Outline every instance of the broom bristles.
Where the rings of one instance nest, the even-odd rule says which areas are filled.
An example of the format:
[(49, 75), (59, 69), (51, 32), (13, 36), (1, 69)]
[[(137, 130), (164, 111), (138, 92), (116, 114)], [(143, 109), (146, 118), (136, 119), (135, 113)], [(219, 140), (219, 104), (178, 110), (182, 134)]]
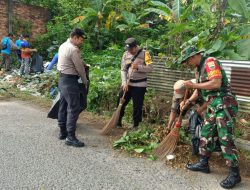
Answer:
[(176, 148), (179, 137), (179, 128), (174, 127), (171, 131), (163, 140), (155, 150), (154, 153), (157, 156), (161, 159), (165, 158), (168, 154), (172, 154)]
[[(170, 132), (163, 140), (157, 148), (155, 149), (154, 154), (160, 158), (162, 159), (168, 155), (173, 153), (177, 145), (177, 144), (179, 137), (179, 132), (181, 125), (181, 121), (183, 110), (182, 110), (177, 121), (176, 120), (175, 126)], [(188, 96), (188, 90), (186, 87), (184, 98), (184, 105), (186, 101)]]
[(102, 135), (106, 135), (110, 134), (110, 133), (112, 130), (117, 125), (119, 118), (122, 105), (121, 102), (113, 114), (111, 118), (108, 123), (104, 126), (101, 132)]

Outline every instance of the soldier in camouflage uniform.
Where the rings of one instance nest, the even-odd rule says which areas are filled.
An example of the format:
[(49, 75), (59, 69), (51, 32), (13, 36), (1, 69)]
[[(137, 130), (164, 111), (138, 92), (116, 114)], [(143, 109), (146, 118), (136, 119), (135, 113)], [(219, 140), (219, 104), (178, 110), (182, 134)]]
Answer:
[(187, 64), (188, 66), (196, 68), (199, 74), (198, 79), (198, 83), (196, 84), (189, 82), (185, 82), (185, 87), (196, 89), (195, 93), (197, 93), (197, 89), (201, 90), (201, 93), (207, 105), (205, 116), (205, 123), (201, 130), (201, 134), (200, 151), (201, 157), (199, 162), (194, 164), (187, 164), (187, 169), (194, 171), (200, 171), (206, 173), (210, 173), (208, 161), (211, 154), (214, 151), (215, 145), (214, 137), (218, 134), (223, 156), (226, 161), (227, 166), (229, 166), (229, 175), (219, 184), (225, 189), (231, 188), (241, 181), (241, 178), (239, 172), (237, 150), (235, 146), (233, 137), (236, 114), (238, 110), (237, 98), (232, 94), (229, 82), (220, 62), (215, 57), (206, 57), (202, 55), (202, 51), (198, 51), (195, 47), (191, 46), (183, 50), (181, 62)]
[(146, 92), (147, 82), (147, 74), (152, 71), (152, 61), (149, 52), (142, 49), (138, 46), (137, 41), (133, 38), (128, 38), (125, 42), (125, 46), (126, 50), (123, 55), (121, 63), (121, 71), (122, 87), (119, 95), (119, 99), (126, 93), (124, 97), (125, 101), (121, 109), (120, 115), (117, 127), (122, 127), (122, 118), (124, 115), (125, 108), (131, 99), (133, 100), (133, 128), (137, 128), (142, 120), (142, 111), (144, 96)]

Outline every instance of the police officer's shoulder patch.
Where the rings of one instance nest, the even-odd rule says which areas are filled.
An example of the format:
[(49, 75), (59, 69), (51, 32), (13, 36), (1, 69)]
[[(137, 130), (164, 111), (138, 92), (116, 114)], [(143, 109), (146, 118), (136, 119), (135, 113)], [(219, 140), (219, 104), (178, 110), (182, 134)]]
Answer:
[(145, 60), (144, 58), (145, 62), (146, 65), (152, 64), (152, 60), (149, 52), (147, 51), (145, 51)]

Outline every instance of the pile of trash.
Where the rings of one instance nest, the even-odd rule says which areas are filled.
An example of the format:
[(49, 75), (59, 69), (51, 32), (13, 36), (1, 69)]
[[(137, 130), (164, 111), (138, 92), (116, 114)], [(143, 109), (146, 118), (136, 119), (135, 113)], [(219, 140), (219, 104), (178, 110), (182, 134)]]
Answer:
[(7, 73), (0, 71), (0, 84), (6, 84), (12, 87), (16, 87), (17, 88), (21, 91), (25, 91), (34, 96), (46, 96), (52, 98), (53, 98), (57, 95), (58, 91), (57, 85), (59, 76), (57, 71), (54, 71), (42, 73), (38, 73), (27, 75), (20, 76), (18, 71), (16, 70), (11, 71), (13, 72)]

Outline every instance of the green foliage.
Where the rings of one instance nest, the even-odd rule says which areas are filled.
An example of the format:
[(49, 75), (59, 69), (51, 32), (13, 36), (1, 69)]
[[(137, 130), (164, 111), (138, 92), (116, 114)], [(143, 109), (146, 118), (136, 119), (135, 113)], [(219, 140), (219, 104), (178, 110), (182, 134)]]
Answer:
[(56, 0), (18, 0), (19, 2), (31, 5), (44, 7), (49, 9), (52, 14), (52, 16), (56, 15), (58, 12), (58, 1)]
[[(159, 141), (152, 135), (154, 131), (152, 128), (148, 128), (144, 127), (136, 131), (125, 132), (121, 138), (113, 143), (113, 147), (116, 148), (120, 148), (130, 153), (136, 153), (140, 154), (143, 153), (147, 154), (151, 152), (157, 145), (157, 141)], [(155, 158), (151, 155), (150, 154), (149, 159), (154, 160)]]
[(235, 128), (234, 133), (235, 137), (238, 138), (242, 136), (243, 135), (243, 131), (241, 129), (237, 128)]
[[(55, 23), (51, 21), (51, 22), (48, 23), (47, 28), (47, 33), (44, 34), (37, 37), (34, 42), (34, 47), (36, 47), (40, 53), (42, 55), (46, 58), (47, 57), (51, 59), (52, 58), (54, 54), (58, 52), (59, 45), (65, 41), (68, 37), (71, 29), (70, 26), (65, 25), (62, 21)], [(62, 20), (61, 18), (57, 18), (57, 19)]]
[[(88, 97), (88, 105), (89, 105), (88, 109), (99, 113), (103, 113), (106, 110), (112, 111), (116, 106), (117, 95), (121, 84), (120, 73), (120, 62), (122, 55), (123, 51), (121, 51), (119, 47), (114, 46), (104, 51), (99, 53), (90, 53), (86, 54), (85, 59), (86, 62), (91, 65), (90, 72), (90, 91)], [(116, 57), (112, 56), (116, 52)]]
[(144, 121), (148, 123), (159, 123), (161, 124), (165, 122), (166, 121), (166, 117), (170, 111), (171, 103), (173, 102), (169, 101), (169, 98), (163, 97), (164, 96), (158, 94), (152, 89), (148, 89), (146, 94), (144, 102), (143, 113)]
[(173, 58), (169, 63), (171, 68), (174, 61), (180, 55), (180, 47), (184, 47), (189, 44), (196, 45), (200, 48), (204, 48), (208, 50), (207, 52), (220, 58), (227, 59), (237, 58), (242, 60), (249, 59), (249, 54), (245, 47), (249, 44), (249, 40), (241, 39), (242, 32), (249, 23), (249, 3), (245, 0), (234, 1), (234, 0), (223, 1), (209, 0), (194, 0), (190, 1), (172, 0), (166, 1), (160, 0), (156, 1), (144, 0), (130, 0), (126, 1), (118, 0), (74, 0), (70, 1), (64, 0), (53, 1), (45, 0), (40, 1), (34, 0), (22, 0), (22, 2), (45, 7), (54, 13), (51, 21), (48, 25), (48, 32), (37, 39), (36, 43), (40, 52), (45, 56), (52, 57), (58, 47), (59, 44), (66, 40), (72, 27), (83, 27), (89, 37), (88, 41), (94, 50), (103, 50), (114, 44), (122, 45), (127, 37), (133, 36), (155, 55), (160, 53)]
[(181, 141), (187, 144), (191, 144), (191, 136), (187, 134), (187, 131), (186, 133), (185, 128), (188, 126), (182, 126), (180, 129), (180, 134), (179, 132), (180, 137), (180, 141)]
[(25, 20), (19, 18), (13, 17), (12, 21), (13, 23), (13, 33), (18, 35), (22, 34), (26, 34), (30, 35), (31, 33), (32, 23)]
[(97, 66), (92, 68), (91, 67), (90, 81), (91, 79), (90, 87), (90, 91), (88, 97), (88, 105), (89, 103), (88, 109), (99, 113), (103, 113), (103, 111), (107, 110), (111, 111), (112, 110), (116, 107), (116, 102), (118, 90), (119, 90), (120, 82), (119, 70), (111, 67), (105, 69), (105, 71), (99, 67)]
[[(219, 58), (229, 59), (236, 58), (241, 60), (248, 59), (248, 54), (245, 47), (249, 44), (248, 40), (240, 40), (239, 36), (243, 28), (246, 28), (246, 25), (249, 13), (249, 8), (245, 0), (239, 1), (229, 1), (229, 6), (223, 2), (209, 0), (211, 1), (203, 0), (195, 0), (191, 3), (186, 4), (176, 0), (164, 2), (160, 1), (151, 1), (149, 5), (154, 7), (146, 9), (147, 12), (155, 13), (159, 15), (160, 19), (166, 23), (165, 32), (161, 38), (165, 39), (168, 45), (167, 49), (169, 54), (178, 57), (180, 51), (180, 47), (183, 48), (190, 44), (198, 46), (198, 47), (207, 49), (207, 53), (217, 56)], [(161, 44), (163, 44), (164, 40), (161, 40)], [(238, 15), (234, 14), (236, 10)], [(165, 47), (164, 45), (160, 45), (160, 47)], [(243, 27), (242, 23), (246, 23)], [(170, 62), (170, 67), (172, 67)]]
[(180, 0), (175, 0), (173, 3), (173, 11), (174, 15), (178, 20), (180, 18), (181, 14), (181, 5)]
[(244, 57), (245, 60), (250, 60), (250, 51), (245, 47), (250, 47), (250, 25), (244, 27), (240, 34), (241, 38), (240, 40), (239, 40), (235, 43), (236, 45), (237, 50), (242, 57)]
[(150, 4), (151, 4), (157, 7), (158, 8), (149, 8), (145, 10), (151, 12), (152, 12), (163, 15), (163, 16), (167, 16), (171, 14), (172, 10), (171, 9), (168, 5), (163, 3), (159, 1), (151, 1)]
[(247, 5), (246, 0), (236, 0), (238, 1), (232, 0), (228, 0), (229, 5), (232, 9), (245, 18), (250, 20), (250, 7), (247, 7)]
[(94, 28), (92, 32), (89, 36), (90, 37), (89, 41), (90, 43), (93, 48), (93, 49), (97, 50), (101, 50), (108, 47), (109, 44), (110, 46), (110, 40), (111, 36), (110, 32), (109, 32), (104, 28), (99, 28), (101, 29)]
[(148, 158), (148, 160), (154, 161), (158, 158), (157, 157), (153, 155), (149, 155)]

